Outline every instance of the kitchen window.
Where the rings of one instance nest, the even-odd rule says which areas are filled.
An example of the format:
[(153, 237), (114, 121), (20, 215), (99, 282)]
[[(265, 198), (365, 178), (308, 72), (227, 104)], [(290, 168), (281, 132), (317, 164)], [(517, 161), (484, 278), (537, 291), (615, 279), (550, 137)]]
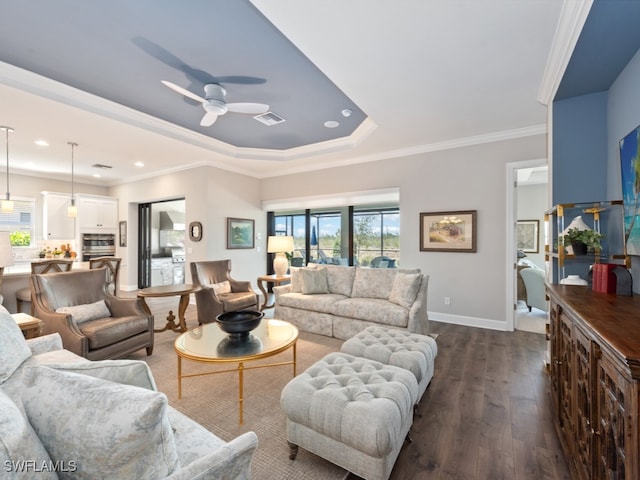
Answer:
[(34, 246), (35, 232), (35, 227), (34, 223), (35, 215), (35, 199), (14, 197), (13, 196), (14, 208), (13, 212), (5, 212), (0, 209), (0, 229), (9, 232), (12, 247), (17, 248)]

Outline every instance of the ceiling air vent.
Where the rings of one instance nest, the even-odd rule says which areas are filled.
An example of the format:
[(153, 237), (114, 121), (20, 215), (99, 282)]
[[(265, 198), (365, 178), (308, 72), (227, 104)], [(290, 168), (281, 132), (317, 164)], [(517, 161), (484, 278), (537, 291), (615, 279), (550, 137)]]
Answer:
[(255, 119), (268, 126), (272, 126), (286, 121), (286, 120), (278, 115), (271, 111), (254, 116)]
[(102, 169), (109, 169), (113, 168), (112, 166), (108, 165), (101, 164), (97, 163), (98, 164), (93, 164), (92, 167)]

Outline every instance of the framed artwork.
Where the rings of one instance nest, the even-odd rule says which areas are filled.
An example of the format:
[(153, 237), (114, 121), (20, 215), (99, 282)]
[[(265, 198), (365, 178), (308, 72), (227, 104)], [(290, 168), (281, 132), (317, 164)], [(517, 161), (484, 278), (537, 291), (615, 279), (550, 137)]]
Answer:
[(126, 247), (127, 245), (127, 222), (125, 221), (120, 221), (119, 224), (119, 246), (122, 247)]
[(457, 252), (476, 253), (476, 234), (477, 226), (476, 224), (477, 210), (470, 210), (468, 211), (434, 212), (426, 213), (420, 213), (420, 251)]
[(626, 250), (628, 255), (640, 255), (640, 221), (638, 211), (640, 204), (640, 144), (639, 140), (640, 130), (639, 126), (619, 141), (624, 217), (624, 227)]
[(227, 249), (250, 249), (254, 248), (254, 219), (249, 219), (231, 218), (227, 217)]
[(189, 236), (190, 240), (194, 242), (198, 242), (201, 241), (202, 237), (202, 226), (201, 222), (194, 221), (189, 224)]
[(526, 253), (539, 253), (539, 220), (518, 220), (516, 228), (516, 238), (517, 248)]

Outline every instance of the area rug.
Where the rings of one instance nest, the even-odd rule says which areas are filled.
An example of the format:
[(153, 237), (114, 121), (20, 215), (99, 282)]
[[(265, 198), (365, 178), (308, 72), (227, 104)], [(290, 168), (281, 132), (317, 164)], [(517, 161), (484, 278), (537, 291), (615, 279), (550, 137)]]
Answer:
[[(281, 390), (292, 377), (293, 371), (291, 366), (284, 366), (246, 370), (244, 376), (244, 424), (239, 426), (238, 393), (238, 375), (234, 372), (183, 379), (182, 398), (177, 399), (177, 356), (173, 349), (173, 343), (179, 334), (168, 331), (156, 334), (153, 355), (148, 358), (143, 350), (128, 357), (146, 361), (152, 370), (159, 391), (166, 394), (171, 405), (199, 423), (219, 437), (228, 441), (247, 431), (254, 431), (258, 437), (258, 446), (252, 462), (252, 479), (261, 480), (281, 479), (310, 480), (344, 480), (348, 474), (345, 470), (315, 455), (301, 449), (293, 462), (288, 458), (289, 450), (286, 440), (286, 420), (279, 403)], [(328, 353), (339, 351), (342, 341), (332, 338), (301, 332), (297, 348), (297, 373), (301, 372)], [(221, 368), (218, 366), (205, 365), (183, 359), (183, 373), (196, 373)], [(286, 351), (276, 356), (250, 364), (273, 363), (291, 360), (292, 351)]]

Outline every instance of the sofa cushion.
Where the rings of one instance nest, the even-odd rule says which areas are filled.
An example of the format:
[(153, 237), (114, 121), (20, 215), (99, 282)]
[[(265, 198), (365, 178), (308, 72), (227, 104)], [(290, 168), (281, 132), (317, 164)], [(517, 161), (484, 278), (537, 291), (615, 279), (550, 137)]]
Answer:
[[(58, 478), (56, 472), (40, 468), (44, 465), (48, 466), (52, 465), (51, 459), (32, 427), (14, 402), (0, 390), (0, 467), (4, 473), (0, 476), (4, 478), (21, 479), (27, 480), (36, 477), (43, 480), (52, 480)], [(26, 461), (31, 462), (27, 466)], [(35, 468), (39, 469), (37, 474)]]
[(393, 283), (395, 277), (397, 273), (396, 269), (359, 268), (356, 268), (351, 297), (388, 299)]
[(315, 269), (301, 269), (299, 273), (301, 274), (301, 292), (306, 295), (315, 294), (324, 294), (329, 293), (327, 278), (327, 272), (326, 268), (319, 268)]
[(305, 267), (290, 267), (290, 278), (291, 276), (290, 285), (290, 293), (302, 293), (302, 276), (301, 271), (304, 270), (316, 269), (318, 264), (310, 264)]
[(387, 300), (366, 298), (347, 298), (336, 303), (332, 307), (332, 313), (338, 316), (353, 319), (357, 319), (386, 325), (406, 328), (408, 324), (409, 314), (409, 310)]
[(411, 308), (415, 300), (421, 285), (422, 275), (418, 273), (410, 274), (397, 272), (388, 300), (405, 308)]
[(4, 309), (4, 308), (0, 313), (0, 357), (2, 360), (0, 363), (0, 384), (4, 383), (18, 368), (27, 359), (31, 356), (31, 351), (28, 346), (21, 330), (11, 315)]
[(72, 316), (73, 321), (77, 324), (91, 320), (94, 320), (111, 316), (111, 313), (103, 299), (96, 302), (88, 304), (60, 307), (55, 310), (58, 313), (64, 313)]
[(343, 295), (349, 297), (351, 297), (356, 267), (329, 265), (326, 266), (329, 292)]
[(23, 402), (29, 420), (54, 462), (76, 460), (78, 468), (68, 476), (59, 471), (60, 478), (89, 479), (108, 478), (163, 478), (177, 470), (179, 465), (173, 433), (166, 413), (167, 399), (164, 394), (137, 387), (118, 384), (113, 382), (76, 373), (61, 371), (43, 366), (29, 366), (24, 368), (24, 381)]
[(293, 308), (310, 311), (325, 313), (335, 313), (334, 303), (349, 298), (342, 295), (335, 294), (307, 295), (300, 293), (289, 293), (280, 296), (278, 300), (279, 306), (283, 306)]

